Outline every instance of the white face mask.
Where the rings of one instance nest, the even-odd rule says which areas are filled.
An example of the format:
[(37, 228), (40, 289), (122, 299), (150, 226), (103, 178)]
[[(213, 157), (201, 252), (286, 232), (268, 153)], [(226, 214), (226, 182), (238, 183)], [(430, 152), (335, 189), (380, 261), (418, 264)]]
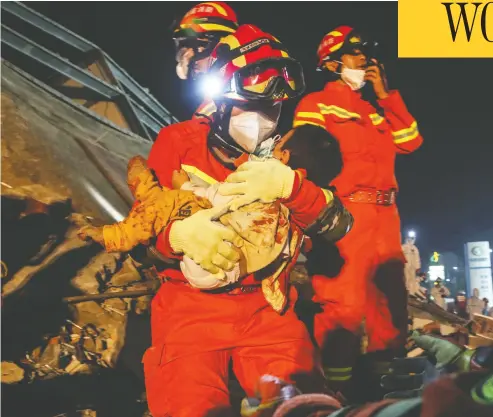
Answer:
[(344, 66), (341, 72), (341, 79), (345, 82), (350, 86), (352, 90), (358, 90), (362, 88), (366, 83), (364, 79), (365, 75), (365, 70), (357, 69), (350, 69)]
[(257, 146), (265, 140), (269, 138), (276, 128), (279, 115), (279, 113), (274, 121), (265, 115), (259, 112), (247, 111), (235, 116), (231, 116), (229, 126), (229, 134), (239, 146), (249, 153), (253, 153)]

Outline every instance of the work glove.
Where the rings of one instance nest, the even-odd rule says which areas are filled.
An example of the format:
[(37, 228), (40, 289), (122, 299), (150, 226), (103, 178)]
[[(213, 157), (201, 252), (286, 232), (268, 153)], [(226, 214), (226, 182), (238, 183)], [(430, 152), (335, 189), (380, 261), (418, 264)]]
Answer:
[[(444, 374), (452, 372), (469, 370), (469, 365), (471, 358), (475, 351), (467, 349), (459, 344), (437, 335), (423, 334), (417, 331), (414, 331), (411, 338), (418, 347), (424, 350), (428, 357), (402, 358), (397, 358), (392, 361), (390, 368), (390, 374), (386, 375), (381, 378), (381, 386), (390, 392), (384, 398), (410, 398), (418, 396), (422, 393), (423, 388), (429, 383)], [(437, 364), (433, 365), (428, 358), (432, 359)]]
[(468, 349), (452, 340), (448, 340), (438, 335), (422, 334), (415, 330), (410, 338), (416, 343), (417, 346), (425, 351), (427, 355), (433, 357), (436, 361), (436, 368), (444, 373), (457, 372), (455, 371), (464, 372), (470, 370), (470, 362), (475, 350)]
[(199, 266), (192, 260), (185, 255), (180, 263), (180, 268), (185, 277), (192, 287), (203, 290), (210, 290), (220, 288), (237, 282), (240, 277), (240, 268), (239, 263), (236, 263), (233, 270), (225, 272), (225, 277), (221, 279), (217, 279), (217, 274), (212, 274)]
[(227, 205), (200, 211), (185, 219), (180, 221), (176, 221), (172, 223), (169, 235), (169, 240), (171, 247), (175, 253), (181, 253), (187, 256), (204, 269), (214, 275), (218, 279), (224, 279), (226, 275), (224, 271), (231, 271), (240, 258), (239, 251), (235, 248), (240, 248), (243, 244), (241, 237), (233, 230), (224, 226), (218, 222), (215, 221), (229, 210)]
[(283, 164), (279, 160), (271, 158), (263, 161), (257, 160), (251, 160), (244, 163), (233, 173), (229, 175), (224, 183), (219, 186), (218, 193), (224, 196), (238, 195), (230, 204), (230, 208), (234, 211), (239, 208), (255, 201), (259, 201), (265, 203), (269, 203), (279, 199), (287, 199), (291, 196), (296, 173), (289, 167)]
[(381, 386), (388, 392), (383, 398), (412, 398), (420, 396), (426, 384), (434, 380), (440, 376), (440, 372), (435, 367), (426, 357), (417, 357), (413, 358), (395, 358), (390, 364), (390, 373), (381, 377)]

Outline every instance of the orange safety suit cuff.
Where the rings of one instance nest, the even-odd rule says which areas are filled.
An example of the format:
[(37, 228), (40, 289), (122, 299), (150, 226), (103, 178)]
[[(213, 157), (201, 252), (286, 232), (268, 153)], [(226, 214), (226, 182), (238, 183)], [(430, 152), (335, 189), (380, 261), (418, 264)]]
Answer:
[(310, 181), (303, 178), (303, 173), (296, 171), (295, 179), (291, 196), (287, 199), (281, 201), (290, 211), (294, 221), (299, 227), (303, 229), (316, 220), (324, 208), (327, 204), (325, 196), (321, 188), (320, 188)]
[(389, 93), (388, 97), (381, 99), (378, 100), (378, 104), (382, 107), (383, 110), (390, 110), (395, 109), (395, 106), (400, 107), (404, 104), (401, 96), (398, 90), (390, 90)]
[(172, 222), (158, 235), (156, 243), (156, 248), (164, 257), (174, 259), (180, 259), (183, 257), (175, 253), (172, 248), (170, 242), (169, 236), (171, 227), (174, 222)]

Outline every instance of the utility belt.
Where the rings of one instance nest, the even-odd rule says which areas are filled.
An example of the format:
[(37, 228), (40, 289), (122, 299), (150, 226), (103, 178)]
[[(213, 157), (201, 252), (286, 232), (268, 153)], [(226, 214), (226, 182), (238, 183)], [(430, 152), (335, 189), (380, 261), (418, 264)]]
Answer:
[(356, 203), (376, 204), (377, 205), (389, 206), (395, 204), (397, 192), (397, 189), (393, 188), (388, 190), (358, 190), (354, 192), (347, 197), (349, 201)]
[[(223, 287), (215, 289), (209, 290), (199, 290), (202, 292), (210, 294), (221, 294), (233, 296), (246, 294), (251, 293), (255, 293), (261, 290), (261, 284), (242, 285), (241, 283), (234, 283)], [(163, 284), (170, 283), (168, 284), (182, 285), (186, 286), (190, 288), (194, 288), (185, 280), (179, 280), (166, 277), (161, 279)]]

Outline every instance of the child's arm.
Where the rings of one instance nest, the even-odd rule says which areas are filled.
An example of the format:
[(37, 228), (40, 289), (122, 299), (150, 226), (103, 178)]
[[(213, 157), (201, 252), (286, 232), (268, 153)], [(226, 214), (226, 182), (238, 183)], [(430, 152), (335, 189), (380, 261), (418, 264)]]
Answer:
[(148, 244), (151, 238), (156, 237), (172, 220), (179, 220), (189, 216), (201, 209), (211, 208), (210, 204), (204, 199), (197, 197), (191, 192), (161, 188), (148, 168), (145, 161), (142, 157), (134, 157), (129, 161), (127, 182), (132, 193), (137, 200), (126, 218), (121, 222), (99, 228), (90, 226), (79, 230), (79, 237), (84, 240), (93, 240), (105, 246), (107, 252), (127, 252), (139, 244)]

